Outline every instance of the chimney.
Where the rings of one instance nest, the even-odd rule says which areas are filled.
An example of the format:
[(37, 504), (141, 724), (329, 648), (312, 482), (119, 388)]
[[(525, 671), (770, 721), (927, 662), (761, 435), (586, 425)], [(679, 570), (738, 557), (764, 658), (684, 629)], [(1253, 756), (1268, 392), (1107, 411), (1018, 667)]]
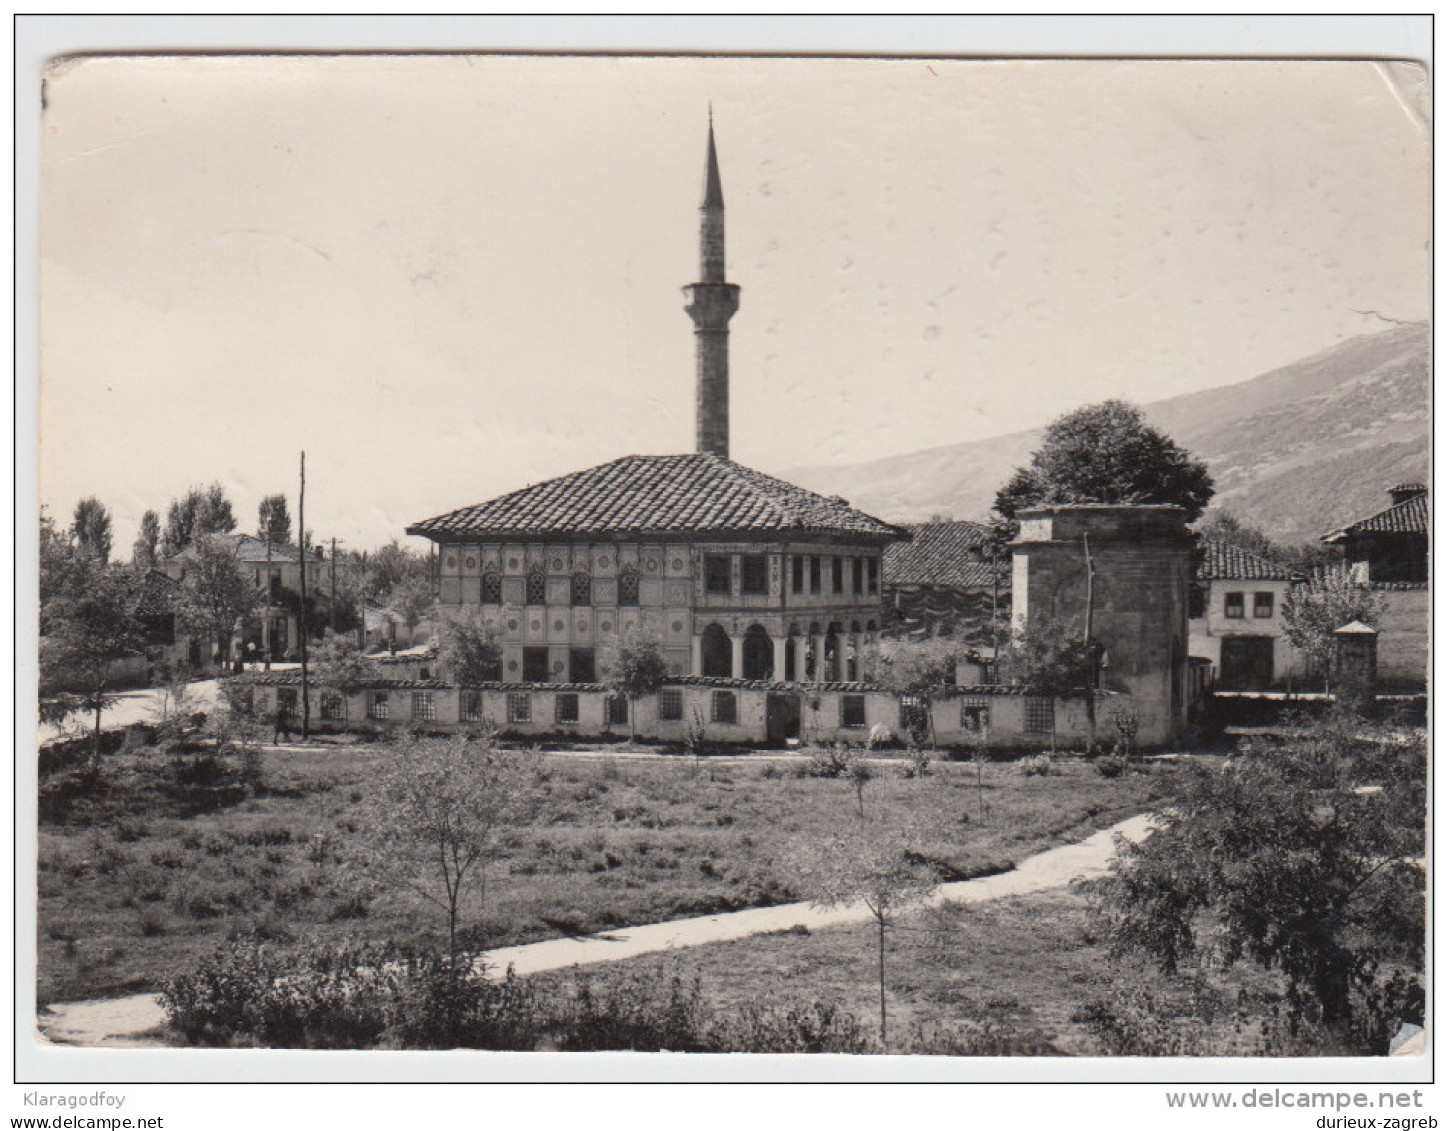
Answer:
[(686, 309), (695, 324), (696, 348), (696, 450), (729, 458), (728, 323), (739, 307), (739, 287), (725, 281), (724, 205), (710, 110), (704, 191), (700, 211), (700, 281), (683, 288), (688, 298)]

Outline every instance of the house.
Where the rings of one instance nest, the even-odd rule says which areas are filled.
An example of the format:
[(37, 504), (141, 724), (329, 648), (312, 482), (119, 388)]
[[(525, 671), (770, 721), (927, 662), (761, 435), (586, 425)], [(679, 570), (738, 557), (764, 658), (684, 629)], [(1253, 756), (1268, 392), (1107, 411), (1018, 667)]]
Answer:
[(991, 526), (970, 521), (936, 521), (902, 526), (911, 536), (909, 540), (892, 543), (885, 548), (882, 565), (884, 592), (884, 631), (892, 635), (911, 636), (944, 634), (959, 635), (979, 647), (993, 647), (1008, 635), (1010, 602), (1010, 553), (994, 551)]
[[(245, 627), (244, 644), (255, 644), (257, 655), (279, 661), (293, 656), (299, 650), (302, 572), (305, 568), (308, 599), (314, 609), (321, 594), (326, 566), (320, 547), (312, 554), (304, 555), (296, 545), (257, 538), (241, 532), (211, 536), (219, 543), (230, 548), (243, 574), (251, 579), (264, 595), (254, 623)], [(160, 569), (176, 582), (184, 581), (189, 564), (195, 560), (196, 552), (192, 546), (161, 562)]]
[(1298, 576), (1283, 566), (1231, 544), (1210, 539), (1202, 543), (1189, 625), (1190, 655), (1208, 659), (1216, 668), (1216, 685), (1223, 690), (1264, 690), (1306, 674), (1306, 661), (1286, 637), (1282, 618), (1284, 606)]
[[(621, 638), (637, 629), (659, 637), (673, 675), (784, 681), (858, 679), (882, 621), (881, 557), (885, 546), (909, 534), (849, 506), (741, 465), (729, 458), (728, 322), (738, 307), (739, 287), (725, 281), (723, 196), (711, 124), (701, 214), (701, 281), (685, 288), (696, 335), (696, 452), (677, 455), (631, 455), (410, 525), (406, 532), (432, 540), (438, 547), (441, 611), (477, 608), (501, 631), (504, 681), (586, 685), (596, 682)], [(798, 697), (775, 708), (798, 719)]]
[(1429, 625), (1431, 610), (1429, 583), (1429, 511), (1427, 486), (1420, 483), (1401, 483), (1389, 489), (1390, 506), (1374, 514), (1322, 537), (1322, 542), (1341, 547), (1347, 564), (1358, 581), (1371, 587), (1380, 598), (1383, 612), (1377, 627), (1377, 679), (1381, 691), (1421, 691), (1426, 685), (1429, 657)]

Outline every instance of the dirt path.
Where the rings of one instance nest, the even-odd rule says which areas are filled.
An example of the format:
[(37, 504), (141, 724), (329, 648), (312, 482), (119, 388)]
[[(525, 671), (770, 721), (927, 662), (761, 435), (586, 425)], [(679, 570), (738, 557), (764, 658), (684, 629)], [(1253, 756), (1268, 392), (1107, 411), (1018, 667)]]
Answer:
[[(496, 975), (511, 967), (521, 976), (571, 967), (618, 961), (645, 954), (729, 941), (800, 926), (813, 930), (866, 923), (871, 916), (862, 903), (824, 912), (808, 903), (795, 903), (620, 929), (586, 937), (548, 940), (485, 952), (481, 960)], [(940, 886), (934, 902), (976, 903), (1062, 887), (1075, 880), (1100, 875), (1109, 862), (1116, 833), (1137, 841), (1149, 831), (1151, 814), (1141, 814), (1101, 831), (1080, 842), (1051, 849), (1029, 858), (1010, 872)], [(87, 1047), (164, 1047), (162, 1040), (150, 1035), (166, 1023), (157, 994), (142, 994), (131, 997), (52, 1004), (38, 1019), (41, 1043)]]

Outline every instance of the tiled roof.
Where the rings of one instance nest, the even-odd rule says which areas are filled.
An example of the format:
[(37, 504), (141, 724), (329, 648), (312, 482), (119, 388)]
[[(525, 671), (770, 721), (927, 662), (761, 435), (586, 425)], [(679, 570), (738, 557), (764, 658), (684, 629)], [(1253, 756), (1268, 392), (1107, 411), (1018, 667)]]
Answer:
[(131, 583), (131, 611), (134, 615), (145, 616), (164, 615), (175, 611), (175, 602), (180, 593), (181, 585), (159, 570), (151, 569), (133, 579)]
[[(243, 533), (230, 533), (210, 536), (220, 541), (231, 544), (236, 560), (248, 563), (265, 563), (268, 559), (267, 541)], [(271, 542), (270, 560), (273, 564), (294, 563), (299, 560), (300, 552), (297, 546), (281, 542)], [(194, 547), (188, 546), (174, 557), (188, 559), (196, 557)]]
[(906, 525), (904, 529), (911, 534), (911, 541), (889, 545), (884, 551), (882, 569), (884, 584), (895, 587), (919, 585), (964, 588), (990, 587), (994, 580), (990, 563), (983, 558), (981, 548), (989, 539), (991, 531), (987, 525), (966, 521), (954, 521)]
[(1336, 543), (1353, 534), (1366, 533), (1401, 533), (1426, 534), (1428, 530), (1428, 497), (1426, 491), (1358, 522), (1322, 537), (1323, 542)]
[(852, 508), (842, 499), (822, 496), (706, 452), (667, 456), (631, 456), (514, 491), (496, 499), (412, 524), (406, 532), (440, 539), (610, 534), (681, 534), (758, 531), (844, 533), (884, 539), (905, 537), (901, 530)]
[(1198, 580), (1292, 580), (1296, 575), (1290, 570), (1267, 559), (1231, 544), (1210, 540), (1203, 543), (1204, 556), (1198, 573)]

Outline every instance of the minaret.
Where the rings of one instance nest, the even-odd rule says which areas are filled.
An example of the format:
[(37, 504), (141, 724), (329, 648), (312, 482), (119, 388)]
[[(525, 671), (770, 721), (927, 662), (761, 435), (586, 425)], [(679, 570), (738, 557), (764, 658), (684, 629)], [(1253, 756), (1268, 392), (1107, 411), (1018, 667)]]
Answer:
[(710, 112), (704, 193), (701, 205), (700, 240), (701, 281), (683, 288), (689, 300), (686, 309), (695, 323), (696, 346), (696, 450), (729, 458), (728, 322), (739, 307), (739, 286), (725, 282), (725, 249), (724, 205)]

